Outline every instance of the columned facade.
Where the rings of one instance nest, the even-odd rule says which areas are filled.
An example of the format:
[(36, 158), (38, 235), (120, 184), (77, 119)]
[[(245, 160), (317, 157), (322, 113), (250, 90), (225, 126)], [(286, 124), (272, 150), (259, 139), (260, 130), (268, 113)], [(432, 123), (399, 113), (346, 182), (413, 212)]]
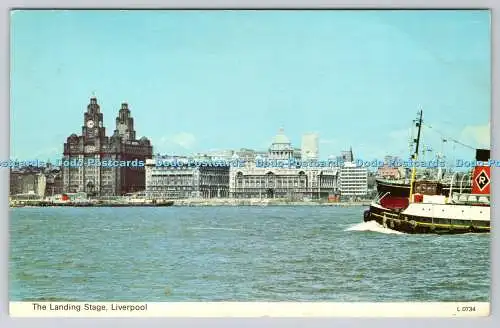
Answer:
[[(314, 199), (326, 199), (330, 196), (337, 194), (337, 169), (328, 167), (323, 168), (305, 167), (299, 167), (289, 164), (297, 157), (296, 152), (288, 138), (284, 134), (283, 128), (282, 128), (274, 138), (265, 159), (258, 157), (255, 161), (246, 161), (247, 165), (241, 168), (235, 167), (231, 167), (230, 178), (230, 197), (235, 198), (262, 198), (295, 200)], [(261, 161), (265, 163), (267, 159), (276, 164), (284, 164), (271, 167), (259, 167), (256, 163)]]
[(189, 165), (187, 159), (181, 160), (182, 165), (157, 165), (156, 160), (146, 160), (146, 198), (175, 199), (198, 198), (225, 198), (229, 197), (229, 166), (197, 166)]
[(260, 198), (297, 200), (312, 199), (325, 199), (337, 193), (337, 170), (328, 168), (324, 170), (300, 168), (271, 168), (273, 169), (251, 167), (232, 169), (230, 177), (230, 196), (233, 198)]

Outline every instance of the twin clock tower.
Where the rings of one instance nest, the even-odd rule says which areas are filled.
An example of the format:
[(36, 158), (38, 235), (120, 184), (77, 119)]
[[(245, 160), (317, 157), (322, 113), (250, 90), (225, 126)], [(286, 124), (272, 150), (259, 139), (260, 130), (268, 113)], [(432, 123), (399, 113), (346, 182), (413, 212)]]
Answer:
[(116, 118), (116, 128), (112, 136), (108, 137), (103, 122), (103, 115), (95, 97), (92, 97), (87, 107), (84, 117), (81, 135), (71, 134), (64, 145), (63, 168), (63, 192), (83, 192), (96, 196), (115, 196), (145, 190), (145, 172), (143, 166), (130, 166), (121, 167), (117, 166), (109, 167), (94, 165), (79, 165), (74, 163), (102, 162), (106, 160), (114, 161), (144, 161), (152, 157), (153, 151), (150, 141), (144, 136), (137, 141), (134, 126), (134, 122), (127, 104), (123, 102)]

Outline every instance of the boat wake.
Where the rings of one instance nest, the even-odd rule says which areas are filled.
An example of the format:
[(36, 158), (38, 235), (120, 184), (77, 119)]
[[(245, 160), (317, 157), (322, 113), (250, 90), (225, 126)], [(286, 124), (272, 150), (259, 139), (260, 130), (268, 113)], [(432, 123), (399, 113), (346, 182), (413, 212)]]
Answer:
[(366, 222), (362, 222), (354, 225), (344, 230), (345, 231), (369, 231), (387, 234), (404, 234), (404, 233), (387, 228), (384, 228), (383, 226), (379, 224), (375, 221), (370, 221)]

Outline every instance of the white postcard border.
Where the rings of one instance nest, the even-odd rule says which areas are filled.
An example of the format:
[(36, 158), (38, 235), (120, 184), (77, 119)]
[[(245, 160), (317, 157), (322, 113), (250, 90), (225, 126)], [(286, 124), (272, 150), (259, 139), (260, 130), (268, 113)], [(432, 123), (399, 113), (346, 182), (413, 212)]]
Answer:
[(254, 318), (267, 317), (273, 318), (288, 317), (302, 318), (327, 317), (391, 317), (415, 318), (428, 317), (481, 317), (490, 315), (490, 302), (392, 302), (376, 303), (354, 302), (347, 303), (335, 302), (10, 302), (10, 316), (15, 317), (166, 317), (170, 318), (175, 317), (213, 318), (234, 317)]
[[(392, 320), (388, 319), (373, 320), (339, 319), (303, 319), (278, 319), (262, 318), (258, 320), (230, 319), (206, 320), (201, 322), (196, 319), (168, 319), (106, 320), (73, 320), (65, 319), (15, 320), (9, 318), (8, 281), (8, 219), (9, 215), (8, 198), (9, 179), (7, 170), (0, 170), (0, 207), (2, 211), (2, 227), (0, 231), (0, 262), (4, 264), (0, 281), (0, 287), (3, 297), (0, 326), (5, 327), (46, 327), (69, 326), (80, 327), (112, 325), (129, 326), (143, 326), (164, 327), (166, 323), (171, 326), (191, 326), (198, 325), (218, 327), (241, 325), (270, 326), (281, 325), (285, 326), (330, 327), (334, 324), (345, 326), (387, 327), (394, 325), (440, 327), (451, 323), (454, 327), (469, 326), (498, 326), (499, 322), (494, 324), (500, 311), (498, 299), (496, 295), (500, 295), (498, 284), (499, 273), (498, 266), (499, 249), (498, 224), (492, 224), (492, 263), (492, 288), (491, 307), (492, 317), (479, 319), (472, 321), (466, 319), (449, 321), (445, 319)], [(0, 70), (3, 76), (0, 97), (2, 104), (0, 108), (0, 132), (2, 136), (0, 143), (0, 158), (4, 159), (9, 158), (10, 133), (9, 128), (9, 12), (9, 8), (44, 7), (63, 7), (67, 8), (78, 7), (98, 7), (157, 8), (169, 6), (199, 8), (204, 7), (221, 8), (219, 7), (290, 8), (304, 7), (313, 8), (326, 8), (337, 6), (355, 8), (378, 7), (397, 8), (402, 6), (416, 8), (425, 6), (437, 8), (452, 7), (496, 8), (493, 12), (492, 31), (494, 42), (494, 53), (498, 54), (498, 8), (498, 1), (494, 0), (485, 1), (461, 0), (452, 1), (436, 0), (353, 0), (349, 1), (319, 0), (254, 0), (238, 1), (222, 0), (170, 1), (150, 0), (140, 5), (134, 5), (134, 1), (112, 0), (74, 0), (65, 3), (55, 0), (45, 0), (41, 1), (31, 0), (19, 1), (8, 0), (1, 2), (0, 34), (3, 42)], [(493, 91), (492, 128), (492, 158), (499, 159), (500, 155), (497, 144), (500, 138), (497, 120), (500, 115), (499, 104), (499, 91)], [(492, 217), (499, 217), (496, 204), (500, 194), (500, 183), (497, 170), (492, 170), (493, 187), (492, 198), (493, 202)], [(493, 56), (494, 82), (491, 90), (498, 90), (498, 66)]]

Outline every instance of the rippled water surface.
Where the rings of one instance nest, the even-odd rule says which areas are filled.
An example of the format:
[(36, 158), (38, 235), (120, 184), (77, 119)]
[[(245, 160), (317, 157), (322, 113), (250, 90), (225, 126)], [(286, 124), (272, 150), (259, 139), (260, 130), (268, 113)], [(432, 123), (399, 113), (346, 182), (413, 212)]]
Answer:
[(361, 223), (364, 208), (315, 207), (178, 207), (154, 208), (11, 208), (10, 227), (10, 300), (131, 301), (270, 300), (388, 301), (488, 301), (490, 285), (490, 234), (472, 234), (448, 236), (395, 234), (372, 223)]

